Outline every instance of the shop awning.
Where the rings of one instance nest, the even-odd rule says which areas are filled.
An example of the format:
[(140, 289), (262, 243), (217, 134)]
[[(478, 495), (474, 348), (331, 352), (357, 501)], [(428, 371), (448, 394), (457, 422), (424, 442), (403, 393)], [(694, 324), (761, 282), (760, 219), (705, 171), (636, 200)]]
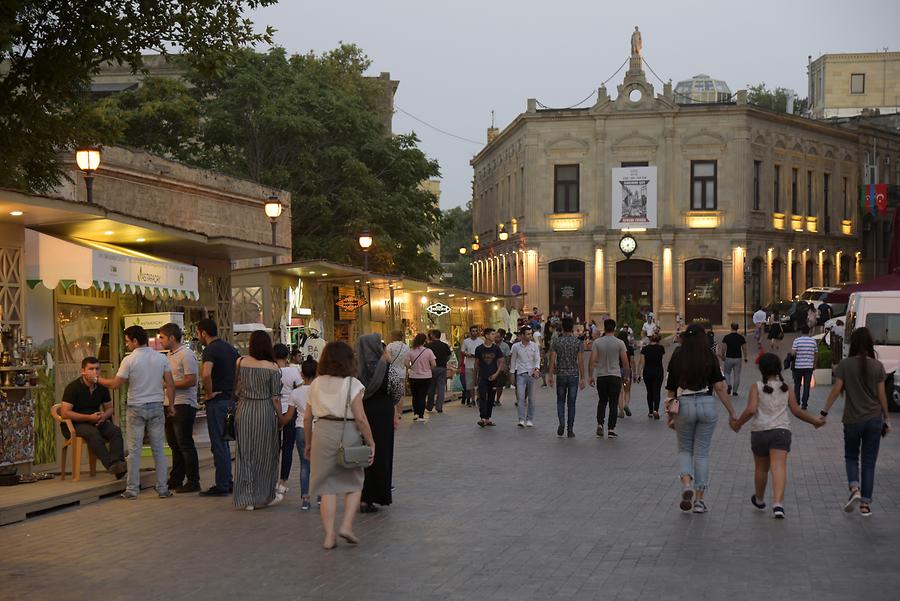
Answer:
[(198, 267), (162, 259), (121, 247), (96, 242), (77, 239), (64, 239), (25, 229), (25, 272), (28, 285), (32, 288), (42, 282), (46, 288), (54, 289), (60, 284), (67, 289), (74, 284), (83, 289), (93, 286), (99, 289), (132, 293), (141, 292), (149, 295), (197, 298), (198, 294)]

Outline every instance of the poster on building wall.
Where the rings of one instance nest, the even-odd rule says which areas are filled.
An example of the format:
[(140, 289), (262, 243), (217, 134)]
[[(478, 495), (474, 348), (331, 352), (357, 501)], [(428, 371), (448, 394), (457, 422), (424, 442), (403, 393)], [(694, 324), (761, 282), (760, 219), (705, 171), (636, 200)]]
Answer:
[(611, 229), (618, 229), (657, 228), (657, 169), (654, 165), (645, 167), (612, 168), (612, 205), (611, 210), (612, 220)]

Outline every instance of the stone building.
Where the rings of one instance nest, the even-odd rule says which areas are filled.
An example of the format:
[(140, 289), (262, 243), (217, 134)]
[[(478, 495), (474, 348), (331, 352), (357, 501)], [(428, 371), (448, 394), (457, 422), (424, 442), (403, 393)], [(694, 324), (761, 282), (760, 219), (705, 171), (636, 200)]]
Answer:
[(808, 94), (810, 105), (810, 117), (817, 119), (840, 117), (852, 117), (867, 112), (877, 112), (884, 114), (900, 112), (900, 52), (825, 54), (810, 62), (808, 72)]
[[(583, 320), (617, 313), (629, 299), (642, 311), (653, 310), (671, 332), (676, 317), (709, 319), (714, 325), (744, 320), (746, 267), (746, 309), (801, 293), (807, 287), (860, 279), (858, 191), (862, 137), (848, 129), (748, 105), (746, 91), (739, 91), (733, 101), (709, 104), (679, 104), (669, 83), (659, 95), (645, 77), (640, 46), (633, 43), (629, 68), (613, 98), (603, 86), (591, 108), (538, 110), (535, 100), (501, 132), (489, 131), (488, 144), (473, 158), (473, 289), (498, 294), (522, 289), (524, 306), (552, 310), (568, 307)], [(629, 260), (619, 249), (622, 237), (632, 236), (637, 246)], [(620, 216), (636, 208), (647, 219), (626, 225)], [(643, 189), (633, 197), (622, 192), (641, 180)]]

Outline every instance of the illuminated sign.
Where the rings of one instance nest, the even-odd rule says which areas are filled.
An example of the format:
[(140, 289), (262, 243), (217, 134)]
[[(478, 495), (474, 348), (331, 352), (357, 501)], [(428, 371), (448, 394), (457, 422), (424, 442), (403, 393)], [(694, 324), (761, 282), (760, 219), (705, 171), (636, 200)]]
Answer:
[(351, 295), (347, 295), (342, 297), (335, 303), (337, 307), (346, 312), (353, 312), (357, 310), (368, 303), (365, 300)]
[(437, 302), (426, 307), (426, 311), (431, 314), (439, 317), (447, 314), (452, 311), (451, 307), (443, 303)]

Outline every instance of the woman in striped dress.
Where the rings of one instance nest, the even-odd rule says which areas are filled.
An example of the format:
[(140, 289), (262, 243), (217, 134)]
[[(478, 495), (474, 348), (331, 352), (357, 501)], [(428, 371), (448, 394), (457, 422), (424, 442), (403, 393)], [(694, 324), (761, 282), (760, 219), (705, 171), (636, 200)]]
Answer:
[(236, 454), (236, 474), (233, 493), (235, 506), (249, 510), (278, 503), (283, 499), (283, 494), (276, 492), (279, 452), (278, 421), (281, 410), (280, 398), (282, 389), (281, 371), (275, 362), (271, 337), (264, 331), (258, 330), (251, 333), (248, 356), (238, 358), (236, 379), (237, 403), (235, 420)]

